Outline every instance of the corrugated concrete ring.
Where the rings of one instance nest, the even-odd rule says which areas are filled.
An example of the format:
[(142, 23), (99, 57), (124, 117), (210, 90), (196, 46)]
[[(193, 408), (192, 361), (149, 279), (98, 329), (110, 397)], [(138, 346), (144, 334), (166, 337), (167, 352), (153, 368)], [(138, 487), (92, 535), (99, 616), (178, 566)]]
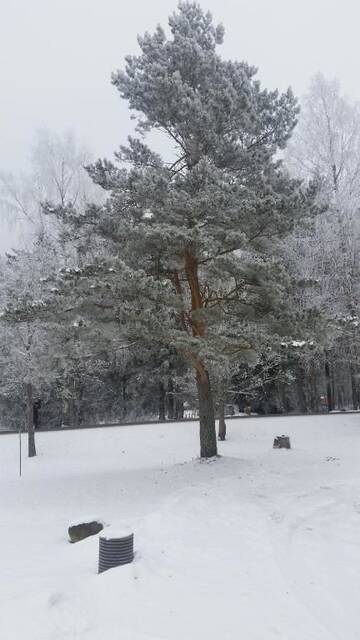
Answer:
[(134, 536), (133, 533), (120, 537), (99, 536), (99, 558), (98, 573), (102, 573), (102, 572), (115, 567), (132, 562), (134, 557)]

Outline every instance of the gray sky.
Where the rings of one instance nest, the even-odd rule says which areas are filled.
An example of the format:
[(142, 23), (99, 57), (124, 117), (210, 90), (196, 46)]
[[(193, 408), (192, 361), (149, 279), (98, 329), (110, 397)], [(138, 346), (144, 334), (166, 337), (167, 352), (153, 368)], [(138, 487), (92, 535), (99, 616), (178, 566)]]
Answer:
[[(158, 22), (165, 26), (167, 17), (176, 6), (177, 2), (165, 0), (0, 0), (0, 69), (1, 89), (0, 112), (0, 170), (16, 171), (25, 167), (34, 130), (44, 127), (60, 132), (71, 128), (96, 156), (110, 156), (131, 130), (126, 106), (110, 83), (110, 72), (123, 65), (124, 56), (137, 50), (136, 35), (147, 30), (152, 31)], [(304, 93), (313, 74), (320, 70), (328, 77), (338, 77), (346, 94), (360, 100), (358, 27), (360, 20), (360, 2), (356, 0), (204, 0), (201, 4), (212, 11), (215, 19), (224, 23), (226, 31), (225, 42), (221, 49), (224, 57), (246, 60), (259, 68), (259, 77), (267, 87), (284, 89), (290, 84), (297, 95)]]

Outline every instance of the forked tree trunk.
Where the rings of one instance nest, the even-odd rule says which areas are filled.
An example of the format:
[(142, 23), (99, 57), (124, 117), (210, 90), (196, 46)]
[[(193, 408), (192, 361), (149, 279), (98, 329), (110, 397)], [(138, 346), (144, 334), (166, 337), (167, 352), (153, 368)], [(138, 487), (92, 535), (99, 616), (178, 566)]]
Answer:
[(36, 456), (35, 437), (35, 433), (33, 415), (33, 391), (31, 383), (25, 383), (26, 405), (26, 421), (28, 436), (28, 457), (32, 457)]
[(221, 385), (218, 404), (218, 418), (219, 422), (218, 431), (218, 438), (221, 442), (226, 440), (226, 433), (225, 410), (225, 404), (224, 389), (223, 385)]
[(208, 372), (204, 368), (201, 373), (197, 370), (196, 377), (198, 396), (199, 410), (200, 432), (200, 456), (203, 458), (209, 458), (217, 455), (217, 445), (215, 419), (213, 400), (209, 376)]

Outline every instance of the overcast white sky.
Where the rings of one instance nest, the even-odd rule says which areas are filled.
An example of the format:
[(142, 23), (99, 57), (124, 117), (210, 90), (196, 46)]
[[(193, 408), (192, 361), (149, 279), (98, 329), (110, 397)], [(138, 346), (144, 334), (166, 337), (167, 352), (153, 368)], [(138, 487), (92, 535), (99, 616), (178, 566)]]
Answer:
[[(110, 72), (123, 65), (124, 56), (137, 50), (136, 35), (147, 30), (152, 31), (158, 22), (166, 26), (167, 17), (175, 8), (178, 2), (168, 0), (0, 0), (0, 78), (1, 86), (0, 113), (0, 170), (14, 171), (25, 167), (34, 130), (44, 127), (60, 132), (71, 128), (96, 156), (109, 156), (127, 136), (130, 126), (126, 104), (122, 103), (110, 81)], [(226, 33), (222, 52), (225, 57), (246, 60), (259, 68), (259, 77), (268, 88), (292, 86), (297, 96), (305, 92), (311, 76), (319, 70), (329, 77), (338, 76), (347, 95), (360, 100), (359, 59), (360, 0), (205, 0), (199, 4), (212, 11), (216, 21), (224, 22)]]

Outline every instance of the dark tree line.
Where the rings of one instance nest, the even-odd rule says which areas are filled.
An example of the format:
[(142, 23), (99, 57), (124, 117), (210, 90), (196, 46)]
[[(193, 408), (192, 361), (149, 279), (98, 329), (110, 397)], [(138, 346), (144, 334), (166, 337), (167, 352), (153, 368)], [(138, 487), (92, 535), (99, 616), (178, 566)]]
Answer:
[[(32, 248), (15, 251), (2, 260), (0, 295), (1, 299), (0, 396), (3, 423), (26, 424), (30, 435), (29, 454), (35, 455), (34, 426), (82, 425), (95, 422), (178, 419), (193, 414), (200, 418), (200, 455), (208, 458), (217, 454), (215, 419), (219, 418), (219, 439), (226, 439), (226, 414), (234, 411), (263, 413), (312, 412), (359, 407), (359, 276), (360, 114), (340, 95), (338, 86), (316, 77), (299, 117), (299, 106), (290, 89), (285, 94), (261, 88), (255, 69), (246, 63), (227, 61), (218, 54), (225, 32), (195, 3), (180, 1), (178, 11), (169, 17), (169, 35), (160, 27), (138, 39), (141, 53), (126, 58), (125, 69), (114, 72), (112, 82), (137, 119), (137, 135), (119, 148), (113, 161), (99, 160), (90, 164), (87, 154), (77, 150), (74, 140), (48, 142), (46, 136), (40, 139), (26, 197), (14, 181), (3, 180), (6, 207), (20, 211), (32, 225)], [(148, 146), (146, 136), (154, 131), (163, 136), (165, 152), (161, 156)]]

